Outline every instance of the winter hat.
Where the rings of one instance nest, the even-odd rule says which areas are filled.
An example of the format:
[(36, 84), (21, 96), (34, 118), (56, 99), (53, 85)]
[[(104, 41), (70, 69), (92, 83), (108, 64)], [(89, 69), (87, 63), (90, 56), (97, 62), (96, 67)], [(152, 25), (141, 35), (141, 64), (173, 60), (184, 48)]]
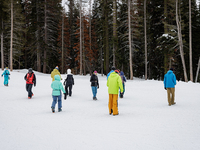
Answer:
[(94, 71), (94, 73), (97, 73), (97, 71)]
[(32, 68), (29, 68), (28, 72), (31, 73), (32, 73)]
[(71, 69), (67, 69), (67, 74), (71, 74)]
[(121, 70), (120, 75), (124, 75), (124, 72), (122, 71)]
[(113, 66), (112, 65), (111, 70), (115, 70), (115, 67)]
[(8, 67), (4, 68), (7, 70), (8, 70)]
[(115, 70), (116, 73), (119, 73), (119, 70)]
[(170, 68), (171, 71), (173, 71), (173, 68)]
[(59, 70), (58, 66), (56, 66), (55, 69)]

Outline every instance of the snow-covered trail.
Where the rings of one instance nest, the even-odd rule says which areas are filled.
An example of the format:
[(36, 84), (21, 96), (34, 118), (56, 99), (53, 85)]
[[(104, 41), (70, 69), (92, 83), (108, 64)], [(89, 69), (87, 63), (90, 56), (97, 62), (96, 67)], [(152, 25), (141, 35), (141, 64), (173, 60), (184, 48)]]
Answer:
[[(27, 93), (25, 89), (25, 84), (24, 77), (28, 70), (14, 70), (11, 74), (11, 79), (8, 87), (3, 87), (3, 77), (0, 81), (1, 102), (0, 115), (0, 149), (5, 150), (45, 150), (43, 149), (54, 150), (56, 149), (61, 150), (108, 150), (112, 149), (119, 150), (130, 150), (134, 149), (139, 150), (159, 150), (163, 149), (170, 150), (196, 150), (200, 149), (200, 99), (200, 84), (178, 82), (176, 87), (175, 96), (176, 106), (167, 106), (167, 94), (163, 86), (163, 82), (150, 80), (146, 81), (139, 79), (129, 80), (126, 84), (125, 98), (119, 100), (119, 116), (112, 116), (108, 114), (108, 96), (106, 84), (106, 77), (98, 75), (100, 84), (97, 95), (98, 101), (92, 101), (92, 93), (89, 80), (91, 76), (74, 76), (75, 83), (72, 96), (62, 101), (63, 107), (63, 112), (57, 112), (57, 106), (55, 114), (51, 113), (51, 105), (52, 101), (50, 83), (51, 85), (51, 79), (49, 74), (44, 74), (36, 72), (37, 84), (33, 89), (34, 96), (30, 101), (27, 97)], [(66, 75), (62, 75), (63, 80)]]

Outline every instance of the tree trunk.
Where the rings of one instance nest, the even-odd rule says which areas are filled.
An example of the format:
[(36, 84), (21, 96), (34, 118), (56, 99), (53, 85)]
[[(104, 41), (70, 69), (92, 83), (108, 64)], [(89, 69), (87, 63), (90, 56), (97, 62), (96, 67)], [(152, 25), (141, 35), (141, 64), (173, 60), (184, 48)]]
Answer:
[(82, 0), (79, 0), (80, 6), (79, 10), (80, 14), (80, 75), (82, 75)]
[(200, 66), (200, 56), (199, 59), (198, 66), (196, 74), (195, 82), (197, 82), (199, 72)]
[(10, 42), (10, 71), (14, 70), (13, 69), (13, 0), (11, 0), (11, 35), (10, 39), (11, 37)]
[(117, 20), (116, 22), (117, 16), (117, 10), (116, 6), (117, 8), (116, 4), (116, 0), (113, 0), (113, 66), (115, 66), (115, 53), (117, 49)]
[(86, 75), (86, 65), (85, 52), (85, 44), (84, 33), (85, 35), (84, 30), (84, 20), (83, 22), (83, 26), (82, 24), (83, 32), (82, 38), (83, 40), (83, 45), (82, 49), (83, 53), (82, 52), (83, 57), (82, 55), (83, 59), (83, 75)]
[(44, 31), (45, 29), (45, 42), (44, 55), (43, 71), (43, 73), (46, 73), (47, 59), (47, 49), (46, 51), (47, 47), (47, 1), (45, 0), (45, 20), (44, 25), (45, 23)]
[(189, 49), (190, 53), (189, 55), (190, 67), (190, 81), (194, 82), (193, 81), (193, 74), (192, 59), (192, 33), (191, 18), (191, 0), (189, 0), (189, 45), (190, 49), (189, 47), (190, 51)]
[(63, 10), (62, 24), (62, 73), (64, 73), (64, 15), (65, 11)]
[(145, 80), (147, 80), (147, 33), (146, 20), (146, 0), (144, 0), (144, 24), (145, 38)]
[(104, 0), (104, 13), (105, 17), (104, 15), (105, 19), (105, 46), (106, 54), (105, 52), (106, 56), (106, 74), (110, 73), (109, 72), (109, 38), (108, 23), (108, 15), (107, 2), (108, 4), (107, 0)]
[(130, 79), (133, 80), (133, 76), (132, 63), (132, 51), (131, 36), (131, 14), (130, 13), (131, 9), (130, 11), (131, 7), (130, 4), (131, 6), (130, 0), (128, 0), (128, 21), (129, 35), (129, 58), (130, 72)]
[[(103, 57), (102, 52), (103, 54), (103, 48), (101, 48), (101, 74), (103, 77), (103, 65), (104, 61), (103, 63)], [(103, 45), (103, 44), (102, 43), (102, 45)]]
[(179, 21), (178, 10), (178, 0), (176, 0), (176, 20), (178, 32), (179, 46), (181, 58), (183, 67), (184, 75), (185, 82), (189, 82), (188, 81), (186, 70), (185, 62), (184, 58), (183, 45), (182, 39), (181, 26), (181, 21)]
[(37, 31), (36, 35), (37, 43), (37, 71), (40, 72), (41, 72), (41, 55), (39, 41), (39, 12), (38, 8), (39, 10), (39, 5), (38, 7), (39, 3), (38, 0), (37, 0), (36, 4), (37, 18)]
[(91, 10), (91, 0), (89, 0), (89, 38), (90, 50), (92, 50), (92, 42), (91, 29), (91, 15), (92, 17)]
[(1, 69), (4, 70), (4, 56), (3, 43), (3, 17), (2, 19), (2, 26), (1, 39)]
[[(167, 15), (168, 17), (167, 12), (167, 0), (164, 0), (164, 33), (167, 34), (168, 33), (167, 20)], [(164, 73), (167, 73), (168, 69), (168, 52), (166, 48), (164, 46)]]

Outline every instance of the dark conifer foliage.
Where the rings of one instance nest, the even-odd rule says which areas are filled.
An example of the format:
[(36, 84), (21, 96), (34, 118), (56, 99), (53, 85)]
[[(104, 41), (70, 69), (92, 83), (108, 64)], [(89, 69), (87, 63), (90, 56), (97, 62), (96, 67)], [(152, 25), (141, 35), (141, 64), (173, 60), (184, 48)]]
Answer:
[[(69, 67), (75, 75), (80, 73), (80, 21), (79, 16), (81, 10), (82, 12), (82, 42), (83, 74), (91, 73), (95, 70), (106, 75), (110, 70), (114, 63), (115, 67), (123, 71), (128, 79), (130, 74), (129, 49), (128, 0), (118, 0), (116, 6), (116, 25), (113, 32), (113, 0), (94, 0), (92, 4), (92, 12), (90, 17), (87, 4), (84, 4), (82, 10), (79, 9), (79, 1), (69, 0), (65, 5), (65, 11), (61, 4), (62, 0), (12, 0), (14, 3), (14, 12), (13, 65), (14, 69), (30, 67), (40, 72), (49, 73), (57, 66), (61, 69), (64, 61), (63, 72), (64, 74)], [(167, 70), (171, 67), (173, 67), (178, 80), (184, 80), (184, 76), (179, 47), (178, 40), (176, 18), (176, 8), (174, 0), (146, 0), (147, 46), (147, 67), (148, 71), (147, 75), (148, 79), (153, 79), (162, 80)], [(143, 78), (145, 73), (144, 10), (144, 0), (131, 0), (131, 46), (133, 76)], [(1, 67), (10, 66), (10, 45), (11, 21), (10, 6), (11, 0), (0, 0), (0, 22), (1, 48)], [(200, 32), (200, 11), (196, 4), (196, 0), (191, 0), (192, 12), (192, 53), (193, 75), (196, 75), (197, 65), (200, 55), (200, 40), (199, 36)], [(189, 2), (186, 0), (179, 0), (179, 8), (182, 31), (183, 46), (185, 63), (186, 63), (187, 75), (189, 76), (189, 25)], [(113, 60), (113, 46), (115, 49), (115, 62)], [(114, 34), (117, 33), (117, 37), (113, 38)], [(200, 81), (200, 76), (197, 80)]]

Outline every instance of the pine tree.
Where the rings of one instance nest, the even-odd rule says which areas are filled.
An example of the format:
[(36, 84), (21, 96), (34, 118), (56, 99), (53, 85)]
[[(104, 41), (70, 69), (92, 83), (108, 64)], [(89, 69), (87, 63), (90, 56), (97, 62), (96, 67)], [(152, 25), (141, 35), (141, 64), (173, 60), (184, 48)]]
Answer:
[(69, 52), (70, 44), (70, 34), (69, 21), (68, 22), (69, 18), (66, 16), (65, 12), (63, 15), (63, 19), (61, 20), (60, 21), (58, 28), (58, 40), (57, 38), (58, 44), (57, 51), (58, 51), (60, 58), (59, 56), (59, 61), (62, 62), (62, 67), (61, 69), (63, 74), (69, 67), (70, 69), (70, 50)]
[(76, 50), (74, 50), (75, 44), (79, 39), (76, 38), (76, 33), (75, 35), (77, 28), (77, 27), (76, 23), (78, 19), (79, 14), (78, 7), (75, 5), (73, 0), (69, 0), (68, 6), (69, 10), (69, 12), (67, 13), (69, 20), (69, 26), (70, 28), (69, 33), (70, 38), (69, 41), (70, 39), (69, 48), (69, 60), (70, 58), (69, 68), (74, 68), (74, 69), (77, 75), (77, 61), (75, 61), (75, 59), (77, 55)]
[(18, 64), (20, 64), (20, 60), (19, 59), (22, 54), (21, 51), (25, 43), (25, 39), (23, 36), (23, 35), (26, 31), (25, 29), (24, 31), (25, 20), (24, 16), (22, 14), (22, 6), (20, 1), (16, 0), (6, 0), (8, 1), (4, 1), (5, 10), (8, 14), (8, 16), (9, 18), (7, 23), (6, 24), (7, 28), (10, 30), (7, 35), (7, 39), (9, 40), (10, 57), (10, 62), (9, 64), (11, 72), (17, 63), (14, 63), (14, 67), (13, 64), (13, 60), (14, 62), (18, 62)]
[(6, 21), (7, 16), (8, 17), (6, 12), (5, 11), (4, 12), (5, 8), (3, 1), (1, 1), (0, 4), (0, 28), (1, 42), (1, 69), (4, 70), (4, 59), (5, 61), (4, 56), (4, 39), (5, 39), (4, 35), (5, 29), (5, 25), (4, 25)]

